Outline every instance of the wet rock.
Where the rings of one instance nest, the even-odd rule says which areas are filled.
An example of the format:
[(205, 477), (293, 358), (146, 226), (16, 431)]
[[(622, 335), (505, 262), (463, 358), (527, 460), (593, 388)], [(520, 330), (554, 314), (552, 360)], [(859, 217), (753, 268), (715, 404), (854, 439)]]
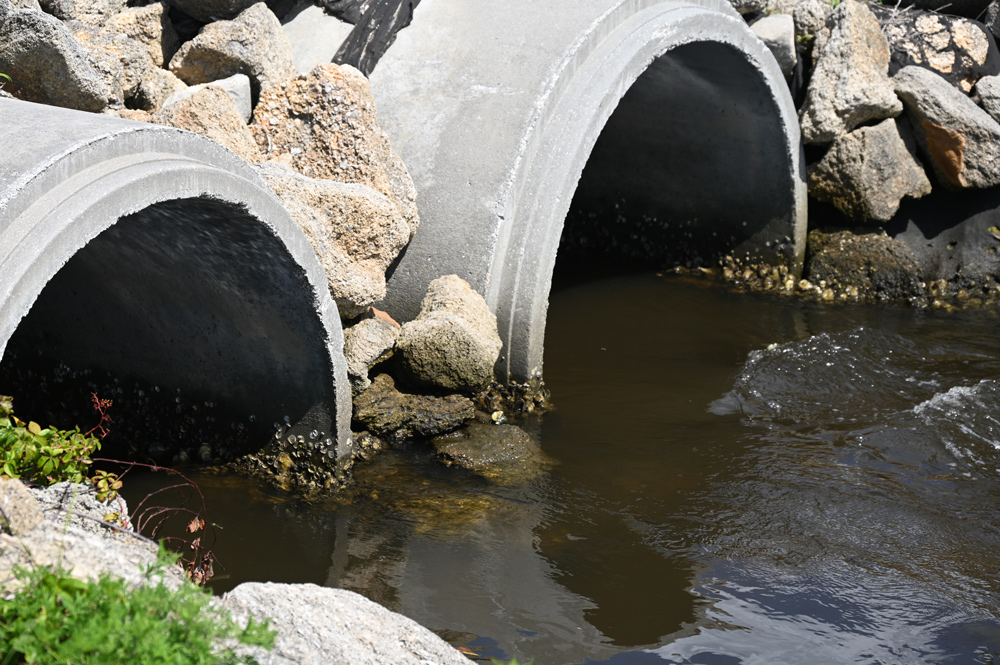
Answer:
[(809, 233), (807, 275), (809, 281), (831, 291), (831, 301), (837, 293), (851, 293), (853, 299), (865, 301), (907, 300), (921, 297), (923, 293), (919, 266), (911, 249), (904, 242), (888, 237), (884, 232), (857, 235), (849, 231), (829, 233), (814, 230)]
[(402, 219), (397, 208), (389, 199), (367, 186), (306, 177), (282, 165), (272, 162), (259, 166), (258, 171), (283, 202), (311, 242), (326, 271), (331, 292), (343, 316), (349, 319), (359, 315), (385, 296), (385, 270), (409, 240), (409, 228)]
[(848, 218), (861, 222), (888, 222), (897, 211), (903, 197), (919, 198), (931, 192), (931, 185), (915, 155), (916, 147), (911, 139), (906, 141), (901, 137), (896, 120), (889, 118), (874, 126), (859, 128), (837, 139), (809, 175), (809, 195), (821, 201), (830, 202)]
[(40, 11), (24, 10), (14, 11), (5, 1), (6, 9), (0, 5), (0, 70), (13, 78), (4, 89), (20, 99), (78, 110), (100, 112), (108, 106), (107, 90), (100, 75), (90, 63), (88, 53), (73, 36), (68, 28), (56, 18)]
[(167, 4), (174, 8), (203, 23), (210, 23), (233, 18), (261, 0), (167, 0)]
[(472, 401), (459, 395), (439, 397), (405, 394), (398, 391), (391, 377), (381, 373), (373, 381), (370, 387), (354, 399), (354, 419), (378, 435), (398, 440), (416, 437), (432, 437), (455, 430), (475, 415)]
[(939, 179), (947, 186), (958, 189), (973, 187), (990, 187), (1000, 183), (1000, 125), (968, 97), (933, 72), (919, 67), (905, 67), (893, 77), (896, 92), (903, 101), (918, 144)]
[(400, 331), (400, 325), (386, 315), (382, 316), (373, 316), (365, 318), (344, 330), (344, 354), (353, 391), (355, 396), (372, 385), (367, 375), (374, 364), (388, 359), (391, 355)]
[(98, 28), (103, 26), (115, 15), (125, 9), (127, 0), (39, 0), (39, 4), (44, 11), (63, 21), (78, 21), (88, 26)]
[(227, 78), (241, 72), (249, 77), (255, 96), (266, 86), (278, 83), (295, 75), (291, 48), (278, 20), (262, 1), (241, 12), (234, 20), (210, 23), (193, 39), (183, 44), (170, 62), (169, 69), (182, 80), (191, 85)]
[(351, 66), (320, 65), (307, 75), (265, 89), (255, 109), (251, 128), (262, 152), (268, 160), (281, 157), (289, 160), (292, 167), (306, 176), (366, 185), (387, 197), (396, 205), (408, 225), (411, 238), (418, 225), (415, 188), (401, 160), (392, 150), (388, 139), (378, 125), (374, 102), (367, 79)]
[(794, 21), (792, 15), (782, 14), (772, 14), (762, 18), (751, 25), (751, 29), (771, 51), (781, 70), (787, 77), (795, 67), (797, 60)]
[(229, 149), (248, 162), (259, 162), (262, 158), (239, 110), (225, 91), (213, 86), (208, 86), (185, 99), (163, 108), (154, 115), (153, 122), (191, 131), (212, 139)]
[(167, 106), (187, 98), (207, 86), (215, 87), (223, 90), (228, 94), (236, 106), (245, 122), (249, 122), (252, 116), (251, 89), (249, 78), (243, 74), (236, 74), (225, 79), (183, 88), (174, 93), (163, 102), (163, 106)]
[(403, 325), (397, 347), (401, 356), (401, 365), (409, 380), (419, 385), (475, 394), (486, 388), (494, 379), (494, 369), (502, 344), (497, 331), (496, 319), (483, 298), (462, 279), (454, 275), (447, 275), (432, 281), (422, 302), (421, 310), (416, 319)]
[(270, 620), (270, 627), (278, 632), (272, 651), (268, 652), (261, 648), (239, 647), (238, 654), (254, 656), (261, 665), (325, 665), (331, 663), (350, 663), (354, 665), (381, 665), (387, 663), (433, 663), (443, 665), (468, 665), (468, 659), (429, 630), (404, 616), (397, 614), (354, 592), (307, 584), (251, 583), (241, 584), (223, 596), (221, 603), (239, 624), (245, 624), (251, 615), (257, 621)]
[(890, 74), (906, 66), (918, 66), (934, 71), (950, 83), (967, 93), (982, 76), (996, 72), (995, 63), (1000, 56), (987, 35), (985, 26), (969, 19), (916, 10), (899, 12), (887, 7), (872, 6), (877, 16), (884, 18), (884, 31), (891, 51)]
[(43, 521), (43, 514), (39, 503), (19, 480), (14, 479), (6, 480), (0, 479), (0, 533), (4, 533), (19, 537), (24, 536), (37, 527)]
[(107, 34), (122, 34), (145, 45), (148, 51), (150, 62), (154, 67), (163, 68), (177, 51), (180, 44), (178, 36), (169, 17), (165, 2), (155, 2), (146, 6), (126, 8), (108, 20), (102, 27), (101, 32)]
[(898, 116), (902, 110), (902, 105), (894, 93), (888, 75), (890, 52), (877, 20), (866, 6), (854, 0), (846, 0), (832, 12), (827, 22), (831, 32), (823, 44), (817, 43), (818, 58), (800, 115), (803, 138), (807, 143), (829, 143), (864, 122)]
[(538, 477), (553, 464), (553, 460), (543, 453), (537, 442), (521, 428), (510, 424), (496, 424), (475, 420), (461, 430), (435, 438), (432, 442), (440, 458), (447, 464), (466, 468), (500, 485), (519, 485)]
[(152, 67), (146, 74), (140, 83), (131, 103), (141, 110), (151, 113), (158, 111), (171, 96), (189, 87), (168, 70)]
[[(415, 7), (419, 4), (419, 0), (367, 0), (363, 11), (353, 30), (349, 33), (333, 58), (334, 63), (352, 65), (367, 76), (371, 74), (379, 60), (394, 42), (397, 33), (410, 24)], [(730, 0), (737, 2), (762, 4), (765, 0)]]
[(123, 108), (126, 99), (134, 97), (137, 93), (141, 81), (153, 67), (148, 55), (148, 48), (143, 44), (122, 34), (101, 32), (96, 29), (80, 23), (70, 23), (73, 35), (88, 52), (106, 87), (108, 105), (113, 108)]

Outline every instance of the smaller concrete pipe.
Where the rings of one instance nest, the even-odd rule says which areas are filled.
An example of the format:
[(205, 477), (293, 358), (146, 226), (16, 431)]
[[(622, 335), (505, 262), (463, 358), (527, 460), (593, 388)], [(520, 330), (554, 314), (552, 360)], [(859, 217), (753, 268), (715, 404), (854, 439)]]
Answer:
[(638, 211), (709, 229), (708, 237), (720, 239), (713, 251), (800, 266), (804, 249), (806, 214), (805, 170), (796, 113), (783, 76), (772, 56), (725, 0), (510, 0), (499, 4), (472, 0), (421, 0), (412, 23), (380, 61), (371, 78), (381, 125), (408, 167), (417, 188), (421, 227), (391, 274), (385, 308), (402, 321), (415, 316), (428, 283), (442, 274), (457, 273), (483, 295), (497, 316), (504, 347), (496, 372), (503, 379), (526, 380), (540, 375), (547, 300), (564, 220), (587, 164), (586, 195), (596, 199), (624, 196)]
[(342, 458), (350, 452), (350, 394), (342, 352), (343, 338), (339, 315), (326, 287), (327, 280), (310, 244), (273, 193), (245, 162), (209, 139), (170, 128), (0, 98), (0, 135), (5, 149), (0, 172), (0, 358), (13, 338), (22, 348), (41, 342), (47, 355), (77, 367), (93, 366), (127, 378), (208, 396), (239, 412), (256, 415), (249, 448), (262, 446), (272, 434), (271, 423), (288, 415), (292, 425), (319, 431), (335, 442), (326, 455)]

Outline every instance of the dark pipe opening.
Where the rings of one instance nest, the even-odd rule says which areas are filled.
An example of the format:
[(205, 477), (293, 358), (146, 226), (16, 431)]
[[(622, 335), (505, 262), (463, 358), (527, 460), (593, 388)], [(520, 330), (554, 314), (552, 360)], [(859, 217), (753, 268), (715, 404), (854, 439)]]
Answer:
[[(660, 269), (677, 265), (692, 267), (714, 264), (721, 256), (751, 253), (764, 227), (794, 208), (793, 194), (779, 174), (788, 167), (777, 163), (775, 146), (786, 145), (774, 98), (760, 74), (743, 55), (725, 44), (702, 42), (677, 47), (656, 59), (625, 94), (597, 140), (579, 183), (563, 229), (553, 287), (607, 275)], [(775, 238), (765, 242), (792, 243), (792, 238)]]
[(307, 277), (272, 231), (242, 208), (216, 199), (198, 198), (162, 202), (121, 219), (77, 252), (46, 286), (10, 340), (0, 367), (0, 393), (15, 395), (15, 411), (20, 417), (64, 428), (78, 424), (86, 430), (98, 419), (89, 408), (90, 392), (113, 400), (111, 433), (104, 448), (113, 455), (167, 458), (182, 450), (193, 456), (206, 441), (213, 447), (213, 457), (229, 458), (257, 450), (274, 438), (274, 424), (299, 424), (333, 438), (334, 394), (325, 336)]

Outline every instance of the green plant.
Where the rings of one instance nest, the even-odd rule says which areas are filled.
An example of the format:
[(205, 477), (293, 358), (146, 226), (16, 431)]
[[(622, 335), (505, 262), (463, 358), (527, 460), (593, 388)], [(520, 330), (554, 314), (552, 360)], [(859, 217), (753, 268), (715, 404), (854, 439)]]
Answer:
[[(491, 657), (491, 661), (493, 665), (521, 665), (515, 657), (510, 661), (505, 663), (505, 662)], [(533, 662), (533, 658), (522, 665), (532, 665), (534, 661)]]
[(234, 650), (233, 643), (271, 648), (276, 634), (266, 624), (250, 620), (246, 628), (239, 628), (225, 611), (210, 602), (211, 594), (187, 582), (173, 590), (154, 578), (169, 565), (171, 557), (161, 549), (160, 561), (144, 570), (146, 584), (132, 589), (122, 580), (105, 575), (92, 582), (79, 581), (60, 570), (43, 567), (16, 570), (15, 574), (20, 583), (19, 590), (9, 599), (0, 598), (0, 665), (31, 664), (110, 665), (120, 663), (157, 663), (183, 665), (255, 663), (254, 658), (240, 657)]

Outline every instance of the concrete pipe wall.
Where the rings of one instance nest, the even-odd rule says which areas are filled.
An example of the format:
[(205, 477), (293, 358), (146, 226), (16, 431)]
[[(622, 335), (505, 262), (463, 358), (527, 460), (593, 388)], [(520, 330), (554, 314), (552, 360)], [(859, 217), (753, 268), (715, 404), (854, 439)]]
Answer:
[(327, 279), (308, 241), (272, 192), (245, 162), (209, 139), (175, 129), (0, 98), (0, 136), (4, 148), (0, 170), (0, 358), (9, 346), (32, 347), (73, 366), (101, 368), (118, 376), (205, 395), (235, 411), (255, 416), (250, 445), (263, 445), (272, 435), (271, 423), (287, 417), (301, 429), (318, 430), (334, 442), (328, 456), (342, 457), (350, 453), (350, 395), (342, 353), (343, 339), (338, 312), (326, 289)]
[(497, 369), (498, 377), (522, 381), (541, 374), (547, 297), (566, 214), (592, 150), (597, 164), (588, 167), (589, 197), (621, 196), (663, 218), (692, 223), (716, 232), (715, 252), (802, 266), (806, 217), (805, 171), (796, 115), (785, 81), (773, 57), (725, 0), (512, 0), (500, 3), (471, 0), (422, 0), (410, 25), (378, 64), (371, 78), (381, 125), (410, 170), (417, 188), (421, 227), (391, 275), (385, 308), (402, 321), (415, 316), (428, 283), (441, 274), (457, 273), (484, 295), (498, 318), (504, 348)]

